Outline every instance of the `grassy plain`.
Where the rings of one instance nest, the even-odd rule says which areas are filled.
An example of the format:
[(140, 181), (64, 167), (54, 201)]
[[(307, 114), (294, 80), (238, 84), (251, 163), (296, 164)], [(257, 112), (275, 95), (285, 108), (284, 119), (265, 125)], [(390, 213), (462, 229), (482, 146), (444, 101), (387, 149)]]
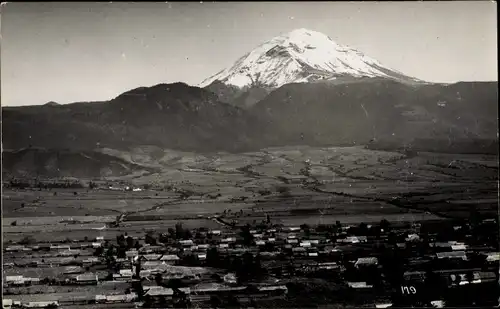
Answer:
[[(206, 226), (210, 228), (222, 227), (209, 216), (225, 214), (228, 219), (244, 222), (260, 221), (268, 215), (276, 222), (288, 225), (327, 223), (335, 222), (352, 223), (379, 221), (383, 218), (394, 221), (419, 220), (467, 216), (473, 208), (493, 217), (497, 212), (498, 186), (498, 156), (421, 153), (410, 156), (395, 152), (366, 150), (362, 146), (321, 148), (301, 147), (289, 147), (265, 149), (255, 153), (235, 154), (221, 153), (206, 155), (165, 151), (163, 156), (150, 156), (147, 151), (139, 150), (121, 156), (134, 163), (157, 167), (156, 171), (144, 175), (102, 179), (101, 183), (126, 182), (136, 187), (151, 185), (151, 189), (138, 192), (114, 191), (103, 189), (90, 190), (86, 189), (21, 190), (3, 189), (3, 241), (18, 241), (28, 235), (47, 241), (90, 238), (101, 236), (111, 239), (126, 232), (130, 235), (143, 235), (146, 230), (164, 231), (180, 220), (188, 227)], [(115, 221), (118, 216), (123, 220), (119, 227), (111, 227), (109, 223)]]

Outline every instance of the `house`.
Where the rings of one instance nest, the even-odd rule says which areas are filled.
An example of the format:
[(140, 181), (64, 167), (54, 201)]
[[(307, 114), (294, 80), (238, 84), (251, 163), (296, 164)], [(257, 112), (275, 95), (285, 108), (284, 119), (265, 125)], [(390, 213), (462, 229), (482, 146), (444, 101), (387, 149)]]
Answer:
[(165, 296), (173, 296), (174, 292), (173, 289), (169, 288), (166, 288), (158, 286), (153, 286), (149, 288), (145, 294), (146, 295), (148, 295), (152, 297)]
[(76, 282), (80, 284), (97, 284), (98, 280), (98, 278), (97, 274), (93, 273), (85, 273), (76, 276)]
[(451, 250), (456, 251), (462, 251), (467, 249), (467, 246), (464, 244), (453, 244), (452, 243)]
[(450, 252), (440, 252), (436, 253), (437, 258), (440, 259), (446, 259), (444, 258), (451, 259), (458, 259), (467, 260), (467, 257), (465, 251), (454, 251)]
[(11, 299), (3, 299), (2, 302), (2, 307), (3, 309), (7, 309), (8, 307), (8, 309), (12, 308), (13, 304), (13, 300)]
[(142, 269), (139, 274), (140, 278), (148, 278), (154, 274), (152, 273), (154, 273), (152, 269)]
[(306, 248), (311, 247), (311, 243), (308, 241), (302, 241), (299, 245), (302, 247)]
[[(452, 285), (457, 285), (476, 284), (481, 283), (492, 282), (496, 281), (496, 276), (494, 272), (473, 272), (472, 274), (472, 278), (468, 278), (467, 273), (450, 274), (449, 277), (450, 280)], [(469, 279), (473, 279), (470, 282)]]
[(22, 282), (24, 283), (24, 277), (21, 275), (16, 275), (12, 276), (6, 276), (5, 279), (5, 283), (9, 284), (9, 283)]
[(396, 243), (396, 246), (400, 249), (405, 249), (407, 246), (407, 244), (403, 242), (400, 242)]
[(452, 244), (448, 242), (437, 242), (429, 244), (429, 246), (437, 249), (444, 250), (451, 250)]
[(165, 247), (163, 246), (158, 246), (146, 245), (148, 246), (141, 247), (139, 250), (140, 253), (145, 254), (159, 253), (163, 253), (165, 251)]
[(29, 308), (45, 308), (52, 305), (53, 306), (59, 306), (59, 305), (58, 301), (33, 301), (35, 302), (30, 302), (23, 304), (24, 307)]
[(298, 240), (296, 239), (287, 239), (287, 243), (292, 244), (297, 244), (298, 242)]
[(68, 266), (64, 268), (63, 273), (64, 274), (78, 274), (83, 272), (83, 268), (79, 266)]
[(106, 295), (96, 295), (95, 298), (95, 302), (98, 303), (105, 303), (106, 301)]
[(326, 262), (324, 263), (318, 263), (317, 265), (318, 269), (323, 270), (331, 270), (338, 269), (339, 267), (336, 262)]
[(89, 257), (85, 259), (82, 262), (83, 265), (85, 266), (89, 266), (94, 264), (98, 264), (100, 260), (99, 259), (98, 257)]
[(199, 250), (205, 250), (209, 249), (210, 245), (208, 244), (199, 244), (198, 247)]
[(235, 274), (231, 273), (226, 274), (223, 278), (224, 282), (230, 284), (235, 284), (237, 283), (237, 279)]
[(119, 271), (119, 275), (123, 278), (132, 278), (133, 274), (131, 269), (120, 269)]
[(187, 240), (179, 240), (179, 244), (181, 244), (183, 246), (190, 246), (194, 245), (194, 244), (193, 240), (189, 239)]
[(102, 247), (102, 243), (98, 242), (93, 242), (92, 244), (92, 248), (97, 248)]
[(229, 244), (225, 243), (221, 244), (220, 243), (218, 247), (221, 248), (229, 248)]
[(163, 261), (162, 261), (156, 260), (158, 261), (146, 261), (140, 265), (145, 269), (151, 269), (156, 268), (162, 265), (163, 265), (167, 264)]
[(202, 261), (206, 260), (207, 256), (207, 254), (203, 254), (205, 253), (201, 254), (198, 254), (197, 256), (200, 261)]
[(288, 291), (287, 287), (284, 285), (274, 285), (270, 286), (258, 286), (257, 289), (259, 293), (266, 294), (262, 296), (284, 296)]
[(137, 294), (133, 293), (129, 293), (131, 294), (112, 295), (106, 295), (106, 303), (128, 303), (133, 301), (137, 298)]
[(23, 251), (25, 247), (24, 245), (12, 245), (14, 246), (10, 246), (4, 249), (8, 252), (16, 252)]
[(167, 254), (162, 256), (161, 255), (160, 261), (168, 262), (173, 263), (174, 263), (180, 260), (180, 258), (176, 255)]
[(98, 236), (98, 238), (97, 236), (95, 240), (98, 241), (104, 241), (104, 237), (102, 236)]
[(355, 264), (355, 267), (360, 268), (358, 267), (369, 266), (377, 265), (378, 263), (378, 259), (375, 257), (365, 257), (361, 258), (358, 258)]
[(486, 257), (486, 261), (489, 262), (496, 262), (500, 261), (500, 252), (489, 252), (485, 253)]
[(125, 252), (126, 258), (133, 260), (133, 259), (139, 255), (139, 252), (136, 250), (130, 250)]
[(265, 246), (266, 242), (263, 240), (258, 240), (254, 243), (258, 246)]
[(419, 241), (420, 239), (419, 235), (414, 233), (413, 234), (409, 234), (407, 238), (405, 240), (408, 242)]
[(58, 256), (72, 256), (79, 255), (81, 254), (81, 250), (73, 250), (69, 249), (67, 250), (61, 250), (58, 252)]
[(234, 237), (228, 237), (220, 240), (222, 241), (220, 242), (236, 242), (236, 238)]
[(316, 252), (309, 252), (308, 255), (310, 257), (318, 257), (318, 253)]
[(383, 303), (379, 304), (375, 304), (375, 308), (388, 308), (392, 306), (392, 303)]
[(441, 300), (434, 300), (436, 301), (431, 301), (431, 305), (435, 307), (436, 308), (444, 308), (445, 306), (445, 302)]
[(142, 255), (138, 258), (142, 261), (154, 261), (158, 260), (163, 256), (160, 254), (145, 254), (143, 255)]
[(365, 236), (349, 236), (344, 239), (336, 240), (339, 242), (349, 243), (353, 244), (356, 243), (367, 242), (367, 237)]
[(71, 250), (70, 245), (51, 245), (50, 248), (50, 250)]
[(371, 288), (374, 286), (370, 285), (366, 285), (368, 284), (365, 282), (347, 282), (347, 285), (351, 288), (358, 289), (362, 289)]
[(292, 252), (299, 254), (307, 253), (306, 252), (306, 248), (302, 247), (293, 247), (292, 250)]
[(212, 230), (211, 229), (210, 234), (219, 236), (220, 234), (221, 236), (221, 231), (219, 230)]

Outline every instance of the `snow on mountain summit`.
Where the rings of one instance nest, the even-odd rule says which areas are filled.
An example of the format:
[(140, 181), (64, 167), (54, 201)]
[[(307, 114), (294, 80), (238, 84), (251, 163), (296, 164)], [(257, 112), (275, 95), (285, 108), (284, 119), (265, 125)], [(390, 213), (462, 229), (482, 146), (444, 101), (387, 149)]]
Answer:
[(229, 85), (237, 86), (241, 88), (249, 86), (262, 86), (274, 88), (290, 83), (312, 82), (319, 80), (330, 80), (341, 76), (362, 77), (381, 77), (402, 80), (416, 80), (401, 73), (396, 70), (386, 67), (376, 60), (364, 55), (362, 52), (344, 45), (340, 45), (324, 34), (301, 28), (276, 37), (262, 44), (236, 61), (234, 65), (206, 79), (199, 86), (204, 87), (217, 80)]

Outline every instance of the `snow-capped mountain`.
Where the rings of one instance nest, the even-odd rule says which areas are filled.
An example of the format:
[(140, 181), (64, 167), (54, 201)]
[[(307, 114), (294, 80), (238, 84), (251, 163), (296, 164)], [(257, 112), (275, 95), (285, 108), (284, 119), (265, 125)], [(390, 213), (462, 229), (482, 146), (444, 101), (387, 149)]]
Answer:
[(200, 87), (205, 87), (216, 81), (241, 88), (254, 86), (276, 88), (289, 83), (301, 83), (322, 80), (330, 80), (345, 76), (350, 77), (380, 77), (406, 81), (418, 81), (417, 79), (409, 77), (394, 69), (385, 66), (376, 60), (367, 56), (355, 49), (337, 43), (322, 33), (305, 29), (298, 29), (276, 37), (262, 44), (249, 53), (240, 58), (232, 67), (225, 69), (201, 82)]

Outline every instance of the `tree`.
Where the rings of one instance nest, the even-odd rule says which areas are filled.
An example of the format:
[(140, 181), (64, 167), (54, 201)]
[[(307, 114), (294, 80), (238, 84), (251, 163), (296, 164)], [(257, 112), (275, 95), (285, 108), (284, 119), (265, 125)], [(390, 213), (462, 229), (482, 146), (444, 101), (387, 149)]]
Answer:
[(178, 239), (183, 239), (184, 237), (184, 231), (183, 226), (181, 222), (177, 222), (175, 226), (175, 238)]
[(219, 297), (218, 297), (214, 295), (213, 294), (210, 298), (210, 304), (211, 308), (218, 308), (220, 307), (222, 303)]
[(390, 225), (390, 224), (388, 220), (384, 219), (383, 218), (380, 222), (380, 227), (383, 231), (387, 233), (388, 231), (389, 233)]
[(126, 248), (121, 246), (117, 250), (117, 257), (120, 258), (126, 258)]
[(216, 247), (211, 247), (207, 252), (207, 256), (206, 261), (208, 266), (212, 267), (216, 267), (219, 265), (220, 259), (219, 253)]
[(211, 279), (215, 280), (217, 283), (221, 283), (223, 280), (220, 275), (216, 274), (212, 274), (211, 277)]
[(132, 237), (128, 236), (126, 239), (126, 243), (127, 249), (131, 249), (134, 248), (135, 242), (135, 241)]
[(190, 230), (189, 229), (185, 229), (184, 232), (183, 239), (192, 239), (193, 236)]
[(118, 246), (122, 247), (126, 247), (126, 243), (125, 236), (121, 234), (116, 237), (117, 238), (117, 242)]
[(301, 230), (305, 230), (303, 231), (308, 230), (310, 229), (310, 226), (309, 225), (304, 223), (305, 224), (300, 225)]
[(106, 264), (109, 267), (107, 268), (111, 268), (115, 263), (116, 262), (115, 257), (116, 251), (115, 253), (115, 248), (112, 246), (110, 246), (107, 250), (105, 254)]
[(182, 287), (182, 281), (180, 279), (176, 278), (168, 280), (165, 286), (165, 287), (173, 289), (174, 291), (178, 290), (177, 291)]
[(93, 254), (95, 256), (101, 256), (104, 252), (104, 248), (99, 246), (99, 247), (96, 248)]
[(281, 186), (277, 188), (277, 192), (282, 196), (285, 197), (289, 197), (291, 196), (290, 192), (290, 188), (289, 187)]
[(135, 273), (136, 278), (140, 281), (141, 279), (140, 273), (142, 264), (141, 263), (141, 259), (138, 259), (136, 264)]
[(146, 232), (145, 241), (146, 244), (155, 245), (157, 244), (156, 238), (154, 236), (154, 232), (151, 232), (151, 231), (147, 233)]
[(254, 237), (250, 232), (250, 226), (251, 225), (247, 224), (241, 228), (240, 236), (243, 238), (243, 244), (247, 246), (248, 246), (252, 245), (254, 238)]
[(12, 223), (11, 221), (11, 226), (17, 226), (17, 221), (13, 221)]
[(361, 222), (358, 228), (358, 232), (360, 236), (361, 235), (366, 236), (368, 233), (368, 227), (366, 223), (362, 222), (362, 224)]
[(155, 281), (158, 286), (163, 286), (163, 278), (161, 274), (157, 273), (155, 276)]
[(25, 236), (19, 243), (23, 245), (27, 245), (36, 243), (36, 239), (32, 236)]
[(339, 230), (339, 233), (342, 229), (342, 226), (341, 222), (337, 220), (336, 223), (336, 227), (338, 232)]

